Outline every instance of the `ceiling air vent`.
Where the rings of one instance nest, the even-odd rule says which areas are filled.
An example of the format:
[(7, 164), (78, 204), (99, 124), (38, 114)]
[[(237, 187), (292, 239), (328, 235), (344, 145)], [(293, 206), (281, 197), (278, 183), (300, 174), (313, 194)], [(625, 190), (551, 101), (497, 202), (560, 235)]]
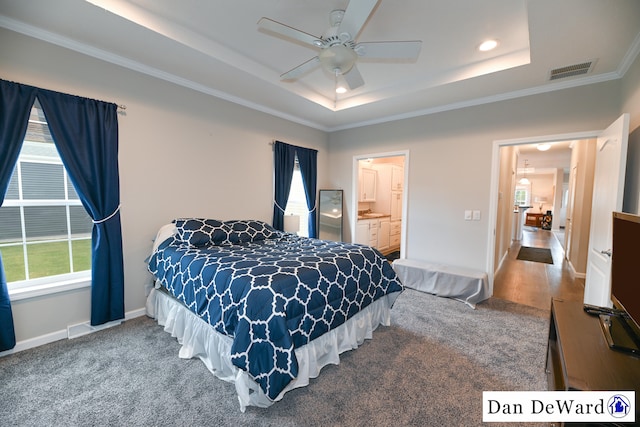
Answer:
[(549, 80), (555, 80), (563, 78), (586, 74), (590, 72), (592, 68), (595, 61), (589, 61), (583, 63), (557, 68), (550, 71), (550, 75)]

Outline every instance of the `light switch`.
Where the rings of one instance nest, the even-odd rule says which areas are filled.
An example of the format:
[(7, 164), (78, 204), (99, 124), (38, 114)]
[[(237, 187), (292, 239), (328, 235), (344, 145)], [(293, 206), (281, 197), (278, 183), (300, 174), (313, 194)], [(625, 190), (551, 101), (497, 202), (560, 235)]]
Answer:
[(476, 221), (480, 221), (481, 215), (481, 214), (480, 210), (473, 210), (473, 220)]
[(471, 221), (472, 219), (472, 211), (470, 210), (465, 210), (464, 215), (465, 222), (466, 221)]

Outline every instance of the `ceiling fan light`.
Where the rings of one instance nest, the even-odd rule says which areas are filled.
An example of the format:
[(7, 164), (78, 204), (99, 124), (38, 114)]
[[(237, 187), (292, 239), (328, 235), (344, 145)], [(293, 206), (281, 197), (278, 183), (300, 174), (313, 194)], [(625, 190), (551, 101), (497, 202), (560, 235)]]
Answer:
[(536, 148), (540, 151), (546, 151), (550, 149), (551, 147), (551, 145), (547, 143), (539, 143), (541, 144), (537, 144)]
[(347, 92), (347, 89), (343, 86), (339, 86), (334, 90), (339, 94), (343, 94)]
[(338, 74), (344, 74), (352, 68), (357, 58), (356, 52), (352, 49), (341, 44), (337, 44), (322, 50), (319, 55), (320, 62), (325, 69), (333, 74), (333, 73), (338, 72)]
[(530, 183), (529, 179), (525, 177), (521, 178), (518, 182), (519, 184), (524, 185), (529, 185)]

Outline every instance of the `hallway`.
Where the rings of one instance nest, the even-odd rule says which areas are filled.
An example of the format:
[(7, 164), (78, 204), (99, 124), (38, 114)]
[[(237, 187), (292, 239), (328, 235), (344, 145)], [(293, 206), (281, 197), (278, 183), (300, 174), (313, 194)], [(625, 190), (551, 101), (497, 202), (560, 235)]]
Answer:
[[(519, 242), (513, 242), (506, 258), (494, 279), (494, 297), (503, 299), (543, 309), (549, 310), (551, 298), (559, 298), (582, 301), (584, 292), (584, 279), (573, 279), (569, 268), (564, 257), (564, 249), (554, 234), (550, 231), (526, 226), (523, 233), (523, 239)], [(527, 246), (551, 249), (554, 264), (517, 260), (517, 256), (521, 246)]]

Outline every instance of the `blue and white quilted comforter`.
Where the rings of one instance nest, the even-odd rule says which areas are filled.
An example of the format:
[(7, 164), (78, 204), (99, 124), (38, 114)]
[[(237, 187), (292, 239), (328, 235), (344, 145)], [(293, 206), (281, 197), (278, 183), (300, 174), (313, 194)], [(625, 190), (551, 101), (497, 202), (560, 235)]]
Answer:
[(274, 399), (299, 372), (294, 350), (345, 322), (356, 313), (384, 295), (402, 291), (402, 286), (391, 266), (378, 251), (367, 246), (304, 238), (274, 230), (264, 223), (252, 221), (246, 234), (247, 221), (217, 221), (207, 228), (205, 220), (198, 220), (196, 227), (186, 221), (176, 220), (178, 233), (160, 244), (149, 260), (149, 270), (170, 293), (219, 332), (232, 337), (231, 360), (234, 365), (250, 374), (270, 399)]

